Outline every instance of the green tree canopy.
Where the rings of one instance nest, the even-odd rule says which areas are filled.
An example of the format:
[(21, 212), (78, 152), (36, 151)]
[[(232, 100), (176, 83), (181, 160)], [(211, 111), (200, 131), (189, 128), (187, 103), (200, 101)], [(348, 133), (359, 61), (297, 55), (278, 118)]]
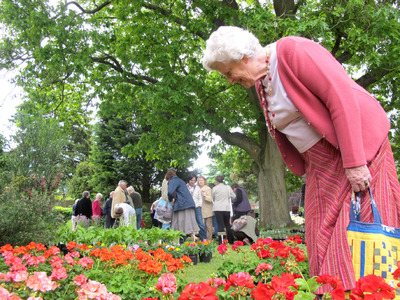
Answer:
[[(230, 86), (217, 72), (207, 73), (200, 64), (201, 52), (208, 35), (220, 25), (237, 25), (250, 29), (264, 45), (286, 35), (299, 35), (315, 40), (330, 50), (361, 85), (378, 95), (387, 110), (398, 106), (399, 94), (396, 84), (399, 73), (398, 57), (400, 53), (399, 12), (398, 1), (351, 0), (306, 1), (302, 0), (247, 1), (233, 0), (212, 1), (160, 0), (106, 0), (100, 3), (89, 1), (61, 2), (55, 9), (42, 0), (3, 0), (0, 8), (0, 21), (6, 30), (0, 44), (0, 68), (12, 69), (22, 65), (17, 82), (26, 89), (31, 100), (37, 102), (47, 111), (58, 111), (61, 118), (84, 118), (85, 109), (95, 100), (99, 100), (99, 109), (104, 112), (115, 106), (119, 112), (134, 111), (136, 124), (150, 128), (130, 150), (132, 156), (146, 153), (146, 159), (164, 161), (173, 155), (175, 166), (185, 165), (198, 148), (198, 141), (193, 134), (213, 132), (218, 135), (227, 143), (243, 149), (254, 162), (261, 213), (262, 225), (284, 225), (290, 222), (285, 183), (286, 170), (275, 144), (267, 134), (264, 118), (254, 89), (246, 90), (236, 85)], [(393, 122), (397, 122), (397, 114), (392, 114)]]

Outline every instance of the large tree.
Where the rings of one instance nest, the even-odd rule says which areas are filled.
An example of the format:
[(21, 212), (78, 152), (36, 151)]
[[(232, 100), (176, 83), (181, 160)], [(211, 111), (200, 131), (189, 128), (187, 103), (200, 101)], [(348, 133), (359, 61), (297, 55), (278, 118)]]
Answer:
[(162, 160), (173, 153), (178, 166), (186, 163), (198, 144), (195, 133), (216, 133), (228, 144), (237, 146), (246, 151), (253, 161), (258, 185), (262, 226), (271, 225), (282, 226), (290, 222), (285, 183), (286, 169), (275, 144), (268, 134), (258, 100), (254, 89), (245, 90), (239, 86), (231, 86), (218, 74), (205, 72), (200, 63), (201, 50), (210, 33), (221, 25), (236, 25), (248, 28), (265, 44), (287, 35), (305, 36), (321, 43), (353, 74), (358, 74), (357, 82), (377, 94), (387, 109), (399, 102), (399, 93), (395, 85), (399, 72), (398, 58), (400, 50), (398, 1), (350, 0), (327, 1), (305, 0), (246, 1), (232, 0), (210, 1), (188, 0), (115, 0), (62, 2), (54, 10), (42, 0), (3, 0), (1, 4), (0, 20), (8, 28), (0, 46), (0, 67), (8, 69), (23, 65), (18, 81), (31, 95), (46, 94), (47, 98), (41, 104), (48, 109), (70, 112), (70, 105), (78, 107), (97, 97), (100, 102), (100, 110), (106, 110), (113, 106), (122, 111), (135, 111), (137, 124), (150, 127), (151, 131), (141, 136), (139, 142), (131, 148), (131, 155), (137, 155), (144, 150), (147, 160)]

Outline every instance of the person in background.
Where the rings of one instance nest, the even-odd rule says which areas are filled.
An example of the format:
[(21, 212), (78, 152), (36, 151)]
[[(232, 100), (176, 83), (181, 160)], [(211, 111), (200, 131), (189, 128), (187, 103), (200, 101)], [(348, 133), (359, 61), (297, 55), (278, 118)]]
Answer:
[(157, 200), (153, 202), (150, 208), (150, 213), (152, 221), (152, 227), (157, 227), (161, 228), (162, 227), (162, 223), (156, 219), (155, 218), (155, 212), (157, 205), (159, 201), (159, 199), (157, 199)]
[(111, 217), (116, 219), (118, 218), (114, 212), (115, 206), (115, 205), (119, 203), (123, 203), (127, 201), (127, 197), (126, 193), (127, 183), (125, 180), (120, 180), (117, 187), (114, 192), (111, 210)]
[(143, 209), (142, 206), (142, 199), (141, 194), (134, 190), (134, 189), (131, 185), (129, 188), (130, 198), (133, 200), (134, 209), (135, 207), (136, 219), (137, 228), (138, 230), (141, 228), (142, 216)]
[(136, 224), (135, 209), (127, 202), (122, 202), (124, 203), (120, 203), (116, 204), (115, 209), (115, 214), (124, 222), (120, 222), (120, 226), (124, 226), (128, 227), (129, 226), (134, 226), (136, 229)]
[(102, 215), (102, 211), (101, 204), (100, 202), (103, 196), (101, 193), (97, 193), (99, 194), (96, 194), (96, 197), (92, 204), (93, 218), (94, 219), (101, 219)]
[(108, 228), (112, 228), (114, 224), (115, 220), (115, 218), (112, 218), (111, 213), (112, 202), (113, 200), (114, 191), (112, 191), (111, 193), (110, 191), (110, 196), (108, 200), (105, 203), (103, 208), (102, 213), (105, 217), (105, 227)]
[[(166, 174), (165, 178), (168, 182), (168, 201), (174, 202), (173, 207), (174, 211), (172, 221), (172, 229), (181, 231), (187, 235), (191, 235), (194, 241), (196, 240), (195, 236), (195, 232), (200, 231), (196, 221), (195, 216), (195, 204), (193, 199), (184, 181), (176, 176), (175, 170), (169, 169)], [(182, 243), (186, 238), (186, 236), (181, 238)]]
[[(217, 241), (218, 239), (218, 223), (215, 215), (214, 213), (212, 220), (214, 231), (214, 236)], [(209, 184), (208, 182), (208, 186), (212, 189), (211, 190), (215, 187), (215, 184), (211, 182)], [(214, 204), (214, 201), (211, 202)]]
[(212, 189), (208, 186), (207, 185), (207, 179), (203, 176), (199, 176), (198, 179), (198, 185), (200, 189), (201, 201), (202, 202), (201, 209), (202, 215), (206, 228), (206, 232), (207, 240), (212, 240), (213, 228), (213, 217), (214, 215), (213, 210), (212, 193)]
[(82, 193), (82, 198), (79, 200), (75, 209), (76, 220), (78, 224), (81, 224), (88, 228), (90, 224), (90, 219), (91, 221), (93, 213), (92, 210), (92, 203), (90, 199), (90, 194), (87, 190)]
[(187, 186), (189, 191), (192, 196), (195, 203), (195, 215), (198, 226), (200, 228), (199, 233), (199, 237), (201, 241), (207, 239), (207, 233), (206, 228), (203, 222), (202, 209), (202, 198), (200, 190), (200, 186), (196, 185), (197, 177), (194, 173), (189, 173), (187, 177)]
[(237, 231), (233, 231), (234, 236), (240, 241), (242, 241), (247, 245), (251, 245), (255, 242), (257, 241), (257, 237), (259, 236), (259, 232), (258, 228), (257, 221), (255, 218), (255, 214), (253, 210), (252, 210), (247, 214), (246, 218), (247, 220), (247, 224)]
[[(326, 274), (340, 278), (346, 291), (355, 288), (356, 282), (347, 235), (351, 197), (353, 192), (362, 192), (361, 214), (361, 222), (373, 222), (373, 215), (370, 206), (370, 196), (366, 189), (371, 188), (384, 225), (396, 228), (400, 228), (400, 187), (394, 159), (388, 135), (390, 124), (387, 114), (377, 100), (349, 76), (345, 69), (329, 51), (316, 42), (305, 38), (293, 36), (284, 37), (275, 42), (263, 47), (255, 36), (242, 28), (230, 26), (220, 26), (207, 40), (202, 63), (207, 70), (216, 70), (226, 77), (231, 84), (238, 83), (248, 89), (255, 86), (270, 134), (275, 140), (284, 162), (293, 173), (299, 176), (306, 174), (305, 206), (306, 235), (310, 277)], [(331, 287), (324, 285), (317, 290), (317, 294), (329, 292)]]
[(126, 200), (125, 202), (130, 205), (133, 207), (131, 208), (135, 208), (132, 198), (130, 196), (131, 192), (134, 190), (132, 186), (131, 186), (127, 188), (125, 192), (126, 192)]
[[(214, 209), (214, 213), (216, 217), (218, 225), (218, 232), (222, 232), (224, 229), (229, 243), (233, 245), (234, 238), (231, 229), (231, 211), (232, 209), (231, 204), (231, 200), (236, 196), (231, 187), (224, 184), (223, 182), (224, 176), (219, 175), (215, 179), (215, 186), (212, 191), (214, 204), (213, 209)], [(223, 242), (221, 238), (219, 241), (220, 245)]]
[(232, 183), (231, 187), (236, 195), (236, 199), (235, 197), (232, 204), (234, 214), (232, 220), (232, 222), (237, 219), (241, 216), (243, 215), (247, 215), (250, 211), (251, 210), (251, 206), (248, 197), (247, 190), (241, 187), (240, 187), (238, 183)]
[(74, 231), (76, 227), (75, 217), (76, 219), (75, 212), (76, 206), (79, 200), (80, 199), (76, 199), (73, 205), (72, 206), (72, 217), (71, 215), (72, 229)]

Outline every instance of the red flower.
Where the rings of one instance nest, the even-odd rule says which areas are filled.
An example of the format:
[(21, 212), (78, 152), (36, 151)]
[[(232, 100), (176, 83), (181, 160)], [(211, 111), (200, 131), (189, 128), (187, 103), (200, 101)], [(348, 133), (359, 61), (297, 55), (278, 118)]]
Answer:
[(226, 291), (231, 287), (229, 286), (240, 287), (254, 288), (254, 284), (253, 279), (251, 275), (245, 272), (238, 272), (240, 273), (231, 274), (228, 279), (227, 283), (225, 287), (225, 291)]
[(400, 259), (397, 263), (397, 268), (392, 274), (394, 279), (397, 280), (399, 279), (400, 275)]
[(191, 283), (187, 284), (185, 288), (182, 292), (178, 300), (187, 300), (191, 299), (195, 300), (199, 299), (212, 300), (218, 300), (218, 297), (215, 295), (217, 291), (216, 289), (203, 282), (198, 283), (200, 284)]
[(270, 251), (271, 250), (267, 250), (263, 248), (260, 248), (257, 254), (258, 257), (262, 259), (267, 258), (273, 257), (272, 256), (272, 255)]
[(255, 299), (256, 300), (267, 300), (272, 299), (276, 292), (275, 291), (269, 284), (264, 284), (260, 282), (259, 282), (256, 288), (252, 291), (249, 293), (253, 296), (251, 298)]
[(395, 299), (395, 289), (389, 286), (382, 277), (377, 276), (372, 274), (361, 278), (357, 281), (355, 290), (354, 288), (350, 295), (350, 299), (354, 300), (363, 299)]
[(235, 251), (238, 247), (239, 246), (244, 246), (244, 243), (242, 241), (238, 241), (233, 244), (235, 245), (232, 245), (232, 250)]
[(271, 283), (272, 287), (276, 292), (285, 294), (289, 292), (291, 292), (290, 291), (289, 287), (292, 286), (296, 288), (296, 290), (299, 286), (295, 283), (293, 274), (285, 273), (281, 273), (281, 277), (277, 276), (273, 276)]
[(222, 244), (220, 245), (219, 245), (217, 249), (219, 253), (220, 254), (224, 254), (226, 253), (228, 249), (227, 250), (227, 246), (226, 244)]

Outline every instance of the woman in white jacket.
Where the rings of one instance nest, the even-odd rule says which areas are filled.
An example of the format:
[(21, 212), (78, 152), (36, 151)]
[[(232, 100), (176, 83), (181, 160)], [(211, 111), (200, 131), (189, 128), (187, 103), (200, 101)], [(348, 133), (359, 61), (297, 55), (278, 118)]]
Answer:
[[(230, 186), (225, 185), (223, 182), (224, 176), (217, 176), (215, 179), (216, 186), (212, 189), (213, 195), (214, 207), (214, 211), (218, 224), (218, 231), (223, 232), (224, 227), (226, 233), (229, 244), (233, 244), (234, 238), (231, 229), (230, 219), (232, 210), (231, 205), (231, 199), (235, 198), (235, 194)], [(220, 244), (224, 241), (220, 240), (219, 242)]]

